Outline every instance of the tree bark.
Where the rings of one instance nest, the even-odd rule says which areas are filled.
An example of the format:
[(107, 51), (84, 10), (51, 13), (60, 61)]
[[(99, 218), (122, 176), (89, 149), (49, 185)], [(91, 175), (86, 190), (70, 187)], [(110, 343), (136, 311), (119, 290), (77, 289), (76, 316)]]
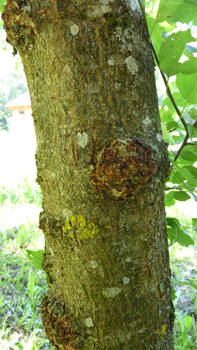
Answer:
[(41, 187), (43, 196), (43, 210), (40, 214), (40, 226), (45, 236), (45, 252), (42, 265), (48, 277), (48, 292), (43, 301), (42, 318), (46, 333), (50, 341), (57, 349), (84, 350), (116, 349), (173, 350), (173, 310), (171, 297), (170, 274), (164, 200), (165, 183), (169, 165), (167, 152), (162, 136), (154, 74), (154, 63), (144, 24), (137, 1), (115, 0), (36, 0), (8, 0), (3, 14), (4, 24), (7, 34), (7, 40), (21, 56), (30, 92), (37, 143), (36, 157), (37, 171), (37, 181)]

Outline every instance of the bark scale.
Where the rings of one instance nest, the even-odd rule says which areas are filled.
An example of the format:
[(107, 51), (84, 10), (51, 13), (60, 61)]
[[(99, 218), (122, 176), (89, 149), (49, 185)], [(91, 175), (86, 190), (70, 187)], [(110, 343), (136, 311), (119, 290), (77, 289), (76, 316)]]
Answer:
[(22, 59), (30, 91), (37, 142), (36, 158), (37, 170), (37, 181), (41, 187), (43, 195), (43, 210), (40, 215), (40, 227), (45, 235), (46, 248), (42, 265), (49, 278), (48, 293), (43, 300), (42, 319), (48, 338), (57, 349), (83, 350), (118, 349), (173, 350), (173, 309), (171, 299), (170, 275), (164, 200), (164, 189), (169, 165), (167, 151), (162, 137), (154, 75), (154, 64), (143, 21), (134, 1), (114, 0), (44, 0), (8, 0), (3, 15), (8, 42), (14, 47), (14, 54), (18, 51)]

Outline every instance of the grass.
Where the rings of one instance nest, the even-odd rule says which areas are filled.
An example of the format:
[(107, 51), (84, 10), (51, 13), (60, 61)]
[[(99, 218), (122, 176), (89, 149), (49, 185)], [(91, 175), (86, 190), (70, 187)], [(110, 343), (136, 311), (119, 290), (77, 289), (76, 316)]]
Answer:
[[(48, 350), (56, 349), (49, 343), (43, 329), (40, 312), (41, 302), (43, 296), (47, 290), (47, 283), (45, 273), (35, 269), (27, 258), (26, 249), (33, 250), (44, 249), (44, 241), (42, 232), (38, 227), (38, 217), (41, 207), (42, 196), (38, 187), (30, 185), (25, 177), (23, 182), (10, 187), (2, 186), (0, 190), (0, 286), (1, 293), (0, 296), (0, 350), (35, 350), (39, 349)], [(197, 290), (189, 286), (174, 286), (176, 293), (176, 297), (174, 301), (176, 307), (175, 330), (175, 350), (197, 350)], [(197, 284), (197, 278), (195, 279), (197, 268), (197, 251), (195, 246), (191, 246), (187, 248), (175, 244), (170, 249), (170, 258), (172, 275), (178, 279), (192, 280)], [(191, 234), (191, 225), (190, 220), (175, 209), (174, 214), (187, 229)], [(197, 237), (193, 233), (193, 238), (196, 243)], [(171, 208), (170, 216), (174, 216)]]
[(43, 248), (44, 244), (42, 231), (38, 229), (38, 215), (40, 208), (42, 197), (39, 189), (30, 186), (25, 179), (23, 184), (14, 185), (8, 189), (3, 185), (0, 191), (0, 215), (1, 219), (0, 236), (0, 288), (1, 292), (0, 299), (0, 350), (37, 350), (37, 349), (50, 350), (55, 349), (48, 341), (43, 329), (40, 312), (41, 302), (43, 296), (47, 290), (47, 285), (45, 273), (35, 269), (27, 258), (26, 249), (38, 250)]

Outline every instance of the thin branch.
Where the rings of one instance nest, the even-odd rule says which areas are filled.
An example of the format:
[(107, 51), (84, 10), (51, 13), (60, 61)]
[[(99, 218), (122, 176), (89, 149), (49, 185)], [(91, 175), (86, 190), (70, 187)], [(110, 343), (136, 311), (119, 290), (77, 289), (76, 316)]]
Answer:
[[(181, 146), (177, 152), (174, 158), (174, 161), (176, 161), (180, 154), (183, 148), (188, 145), (194, 145), (194, 143), (188, 143), (187, 141), (189, 137), (189, 135), (188, 131), (186, 131), (186, 135), (184, 140)], [(197, 125), (197, 121), (195, 121), (194, 125), (193, 123), (194, 129)]]

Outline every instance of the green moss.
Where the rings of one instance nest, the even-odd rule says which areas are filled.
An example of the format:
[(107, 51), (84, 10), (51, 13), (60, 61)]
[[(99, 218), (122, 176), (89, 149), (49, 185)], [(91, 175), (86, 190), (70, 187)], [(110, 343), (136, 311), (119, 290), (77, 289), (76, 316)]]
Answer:
[(107, 13), (103, 16), (106, 18), (107, 18), (109, 25), (113, 27), (117, 27), (118, 26), (124, 29), (129, 28), (131, 25), (131, 20), (129, 16), (127, 15), (126, 14), (123, 18), (118, 12), (116, 13), (110, 12), (112, 13)]
[(83, 240), (82, 239), (92, 238), (92, 237), (100, 232), (98, 226), (93, 223), (86, 223), (85, 219), (80, 215), (76, 216), (72, 216), (69, 221), (67, 218), (63, 227), (63, 232), (67, 233), (73, 239), (75, 234), (79, 239)]
[(87, 12), (81, 11), (80, 10), (80, 14), (82, 18), (87, 18), (88, 17), (86, 13)]
[(136, 134), (143, 136), (144, 136), (144, 133), (140, 131), (137, 131)]

